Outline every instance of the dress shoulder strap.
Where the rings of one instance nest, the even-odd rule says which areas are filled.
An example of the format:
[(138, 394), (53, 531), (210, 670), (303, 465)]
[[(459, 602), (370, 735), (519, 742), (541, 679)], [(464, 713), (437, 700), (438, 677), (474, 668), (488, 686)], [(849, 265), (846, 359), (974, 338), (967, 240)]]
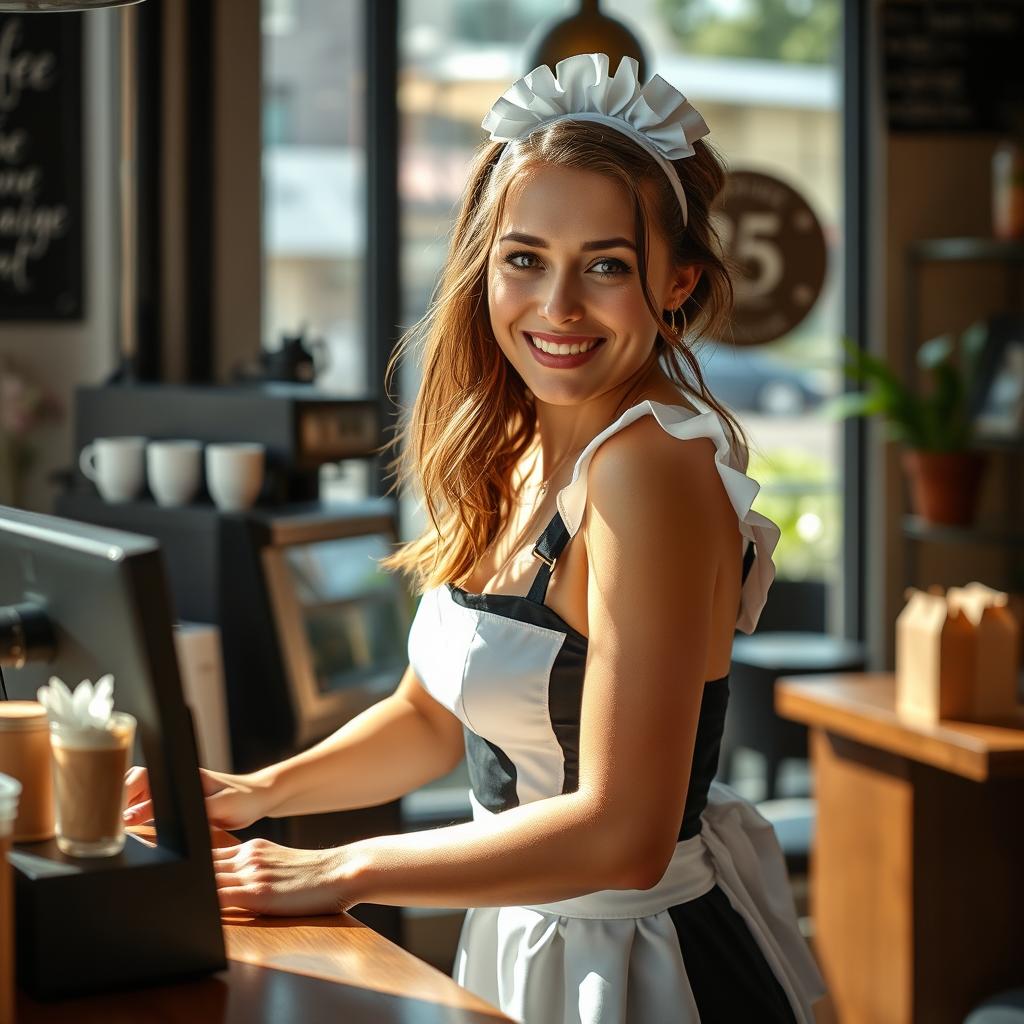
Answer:
[(716, 466), (738, 518), (740, 531), (746, 540), (743, 565), (741, 601), (736, 628), (748, 634), (753, 632), (775, 575), (773, 556), (781, 532), (776, 524), (750, 507), (761, 486), (746, 474), (747, 452), (733, 452), (720, 417), (715, 410), (691, 395), (698, 411), (648, 400), (630, 408), (591, 441), (577, 459), (570, 482), (557, 494), (557, 511), (538, 539), (532, 553), (543, 562), (529, 590), (528, 598), (543, 604), (554, 563), (581, 525), (587, 496), (587, 469), (595, 451), (607, 438), (644, 415), (652, 415), (667, 432), (681, 439), (708, 437), (714, 441)]

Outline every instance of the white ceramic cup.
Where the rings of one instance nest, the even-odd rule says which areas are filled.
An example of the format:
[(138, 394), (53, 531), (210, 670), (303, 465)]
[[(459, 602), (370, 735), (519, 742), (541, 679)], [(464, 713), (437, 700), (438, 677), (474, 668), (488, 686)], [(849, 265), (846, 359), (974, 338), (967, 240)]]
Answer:
[(264, 446), (257, 443), (217, 443), (206, 445), (205, 462), (207, 488), (217, 507), (222, 511), (232, 512), (243, 511), (253, 505), (262, 487), (264, 475), (265, 453)]
[(149, 442), (146, 452), (148, 484), (157, 504), (164, 507), (182, 506), (190, 502), (198, 491), (201, 478), (202, 454), (202, 442), (194, 440), (163, 440)]
[(79, 459), (79, 466), (84, 476), (95, 484), (104, 500), (111, 503), (120, 503), (130, 501), (139, 495), (145, 481), (145, 451), (147, 438), (137, 436), (117, 437), (98, 438), (82, 449)]

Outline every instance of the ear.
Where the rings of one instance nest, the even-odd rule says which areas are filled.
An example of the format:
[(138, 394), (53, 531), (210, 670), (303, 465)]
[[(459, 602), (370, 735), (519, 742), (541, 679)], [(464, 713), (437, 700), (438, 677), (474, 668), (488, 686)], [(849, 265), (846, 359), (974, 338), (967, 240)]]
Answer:
[(666, 309), (676, 309), (687, 299), (697, 285), (702, 273), (702, 269), (699, 265), (685, 264), (675, 268), (671, 280), (664, 307)]

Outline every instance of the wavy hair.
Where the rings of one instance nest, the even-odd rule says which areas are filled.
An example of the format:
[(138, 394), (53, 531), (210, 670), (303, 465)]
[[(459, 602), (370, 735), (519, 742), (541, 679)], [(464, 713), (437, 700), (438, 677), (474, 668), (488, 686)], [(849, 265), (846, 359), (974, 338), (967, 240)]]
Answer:
[[(650, 356), (634, 377), (640, 383), (657, 360), (682, 394), (696, 395), (720, 414), (746, 467), (748, 441), (736, 419), (708, 390), (691, 343), (701, 337), (723, 338), (729, 333), (733, 296), (730, 274), (711, 215), (712, 205), (725, 184), (725, 166), (716, 151), (701, 139), (694, 143), (695, 155), (672, 162), (688, 198), (688, 225), (665, 173), (643, 149), (618, 132), (600, 124), (562, 120), (535, 131), (495, 168), (504, 143), (485, 142), (475, 155), (450, 237), (447, 258), (425, 315), (401, 337), (385, 369), (386, 389), (405, 354), (416, 345), (421, 356), (422, 380), (411, 411), (405, 410), (395, 437), (380, 450), (398, 449), (389, 467), (396, 477), (388, 492), (410, 486), (421, 494), (430, 522), (423, 533), (380, 561), (381, 568), (406, 572), (418, 592), (446, 582), (465, 583), (489, 545), (503, 530), (518, 492), (512, 485), (512, 471), (528, 450), (536, 428), (535, 398), (503, 354), (491, 331), (487, 294), (488, 261), (509, 195), (528, 181), (529, 171), (542, 164), (600, 172), (621, 185), (633, 204), (639, 277), (648, 309), (661, 326)], [(683, 305), (685, 329), (675, 334), (669, 326), (669, 314), (655, 305), (647, 284), (647, 244), (651, 223), (658, 225), (669, 245), (671, 265), (698, 265), (703, 272)]]

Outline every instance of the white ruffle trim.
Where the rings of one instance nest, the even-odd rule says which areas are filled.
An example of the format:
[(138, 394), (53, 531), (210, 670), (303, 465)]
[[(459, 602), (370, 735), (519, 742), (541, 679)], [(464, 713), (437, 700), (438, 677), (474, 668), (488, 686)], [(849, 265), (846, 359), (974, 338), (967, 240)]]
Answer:
[(717, 412), (694, 396), (687, 397), (703, 411), (695, 413), (685, 407), (645, 401), (629, 409), (591, 441), (577, 459), (571, 480), (557, 495), (557, 506), (570, 536), (574, 536), (581, 525), (587, 497), (587, 468), (596, 449), (610, 436), (641, 417), (650, 413), (668, 433), (681, 439), (708, 437), (714, 441), (716, 467), (738, 517), (741, 535), (756, 545), (756, 556), (743, 586), (736, 628), (747, 634), (753, 633), (775, 576), (775, 567), (772, 556), (780, 538), (779, 526), (750, 507), (761, 486), (746, 474), (747, 452), (733, 453), (723, 424)]

